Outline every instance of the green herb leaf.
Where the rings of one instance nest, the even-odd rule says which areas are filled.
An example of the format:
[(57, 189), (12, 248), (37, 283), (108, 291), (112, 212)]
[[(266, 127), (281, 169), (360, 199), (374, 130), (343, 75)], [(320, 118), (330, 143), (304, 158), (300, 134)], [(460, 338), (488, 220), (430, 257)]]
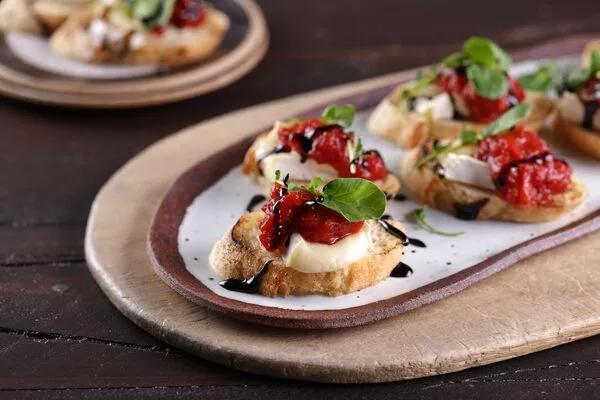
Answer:
[(356, 113), (355, 108), (353, 105), (348, 104), (348, 105), (339, 106), (335, 105), (329, 105), (324, 111), (321, 118), (324, 121), (328, 123), (341, 125), (346, 128), (350, 127), (354, 119)]
[(349, 157), (350, 163), (350, 171), (352, 174), (356, 173), (356, 165), (353, 161), (359, 158), (362, 154), (362, 150), (363, 148), (361, 138), (355, 135), (352, 140), (347, 140), (347, 149)]
[(310, 181), (308, 186), (307, 189), (310, 192), (316, 195), (318, 187), (320, 186), (322, 182), (322, 178), (320, 177), (315, 177)]
[(495, 121), (484, 128), (481, 133), (483, 137), (489, 136), (504, 132), (512, 128), (528, 116), (531, 111), (532, 106), (528, 103), (521, 103), (506, 112)]
[(278, 182), (279, 181), (281, 177), (281, 173), (279, 169), (278, 168), (275, 172), (275, 177), (274, 182)]
[(567, 78), (567, 87), (571, 90), (575, 91), (578, 90), (588, 82), (592, 75), (591, 69), (586, 68), (574, 68), (569, 74)]
[(477, 144), (478, 140), (479, 140), (479, 136), (477, 132), (472, 130), (466, 130), (461, 132), (460, 139), (462, 145), (472, 145)]
[(133, 16), (141, 22), (145, 29), (149, 30), (157, 27), (161, 27), (167, 25), (172, 15), (175, 0), (127, 0), (126, 4), (130, 9)]
[(452, 146), (449, 144), (445, 144), (447, 145), (438, 145), (433, 148), (432, 152), (420, 159), (418, 163), (414, 166), (417, 168), (420, 168), (430, 162), (436, 159), (441, 155), (451, 150)]
[(438, 230), (427, 222), (426, 210), (424, 207), (419, 209), (415, 209), (406, 216), (427, 231), (431, 233), (440, 235), (453, 237), (463, 235), (465, 232), (446, 232)]
[(465, 54), (462, 52), (456, 52), (449, 55), (442, 60), (442, 65), (448, 68), (453, 69), (460, 67), (462, 63), (466, 58)]
[(512, 64), (512, 60), (510, 56), (499, 46), (494, 42), (490, 40), (490, 45), (496, 59), (497, 65), (502, 71), (506, 71)]
[(509, 89), (508, 82), (503, 72), (493, 69), (483, 67), (479, 65), (470, 65), (467, 70), (467, 77), (473, 84), (478, 94), (488, 99), (496, 99), (508, 93)]
[(524, 75), (519, 78), (519, 81), (524, 88), (535, 91), (545, 93), (558, 86), (560, 79), (554, 65), (543, 65), (536, 71), (532, 73)]
[(463, 51), (474, 63), (479, 64), (483, 66), (492, 67), (496, 66), (496, 58), (489, 39), (477, 36), (473, 36), (467, 40), (463, 46)]
[(592, 75), (596, 75), (600, 70), (600, 52), (598, 51), (592, 51), (590, 55), (590, 65), (591, 73)]
[(384, 213), (387, 202), (385, 194), (373, 183), (367, 180), (358, 178), (338, 178), (329, 182), (323, 189), (323, 201), (321, 204), (337, 212), (346, 218), (349, 222), (355, 222), (379, 218)]
[(294, 182), (290, 182), (287, 188), (288, 192), (297, 192), (301, 190), (301, 187)]

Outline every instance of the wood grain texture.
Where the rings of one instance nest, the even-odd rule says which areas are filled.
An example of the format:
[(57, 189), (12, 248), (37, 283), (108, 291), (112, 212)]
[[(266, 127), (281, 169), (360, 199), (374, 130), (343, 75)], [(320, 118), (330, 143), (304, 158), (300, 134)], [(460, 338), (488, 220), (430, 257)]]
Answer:
[[(497, 361), (544, 349), (600, 332), (600, 272), (591, 267), (600, 263), (600, 233), (595, 233), (532, 257), (456, 295), (397, 317), (366, 326), (339, 330), (314, 331), (268, 328), (226, 319), (188, 302), (170, 290), (154, 275), (146, 255), (145, 240), (151, 217), (163, 193), (175, 178), (199, 159), (214, 154), (245, 137), (253, 135), (275, 120), (298, 114), (316, 105), (354, 93), (360, 93), (401, 80), (408, 72), (347, 85), (236, 112), (187, 129), (152, 146), (119, 170), (100, 192), (93, 205), (86, 236), (86, 256), (92, 272), (105, 293), (118, 308), (136, 323), (162, 340), (218, 363), (254, 373), (325, 382), (381, 382), (440, 374)], [(583, 39), (556, 41), (550, 55), (583, 47)], [(221, 134), (230, 126), (240, 127), (235, 138)]]
[[(0, 98), (0, 117), (4, 125), (0, 141), (0, 226), (3, 230), (0, 246), (0, 259), (20, 260), (17, 266), (10, 266), (13, 282), (10, 292), (4, 286), (0, 292), (0, 327), (18, 327), (32, 333), (52, 333), (71, 337), (100, 335), (108, 342), (96, 345), (99, 353), (111, 351), (111, 339), (133, 344), (145, 344), (154, 339), (123, 317), (100, 291), (80, 261), (67, 261), (65, 255), (83, 260), (82, 235), (89, 207), (98, 189), (119, 166), (162, 137), (187, 126), (242, 107), (319, 88), (366, 78), (432, 62), (456, 48), (471, 33), (487, 34), (511, 51), (571, 34), (600, 31), (600, 6), (585, 0), (530, 2), (510, 0), (495, 4), (493, 18), (476, 0), (403, 2), (392, 0), (359, 1), (355, 0), (302, 1), (258, 0), (266, 15), (273, 42), (264, 61), (246, 77), (231, 86), (200, 97), (168, 105), (143, 109), (103, 111), (51, 108)], [(0, 398), (53, 399), (172, 399), (186, 397), (214, 399), (227, 398), (269, 398), (303, 399), (312, 396), (345, 399), (450, 398), (473, 399), (539, 398), (580, 399), (595, 398), (598, 389), (600, 336), (594, 337), (507, 361), (442, 376), (388, 384), (355, 386), (323, 385), (260, 377), (237, 373), (225, 384), (211, 384), (211, 374), (227, 375), (233, 371), (190, 356), (186, 362), (173, 351), (154, 364), (153, 372), (134, 364), (138, 376), (131, 386), (101, 366), (81, 347), (60, 346), (63, 339), (24, 341), (16, 356), (0, 360)], [(36, 277), (53, 276), (58, 270), (52, 260), (62, 261), (60, 280), (78, 295), (66, 297), (51, 290), (30, 290), (20, 285), (34, 286), (28, 263), (35, 264)], [(57, 364), (51, 376), (42, 370), (28, 372), (18, 366), (31, 360), (44, 364), (60, 357), (76, 363), (88, 373), (72, 375), (65, 364)], [(162, 372), (172, 377), (172, 386), (155, 384), (154, 377)], [(133, 356), (131, 352), (113, 353), (123, 363)], [(90, 376), (104, 379), (104, 387), (98, 388)], [(36, 379), (45, 383), (28, 391), (27, 387)], [(0, 341), (0, 354), (10, 350), (7, 342)], [(423, 30), (423, 17), (429, 28)], [(193, 383), (185, 377), (194, 376)]]

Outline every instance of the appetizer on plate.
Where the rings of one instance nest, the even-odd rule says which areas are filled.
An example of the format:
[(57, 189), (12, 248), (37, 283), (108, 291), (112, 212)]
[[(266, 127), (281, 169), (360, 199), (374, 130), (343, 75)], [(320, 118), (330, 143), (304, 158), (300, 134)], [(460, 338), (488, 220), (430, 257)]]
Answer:
[(49, 33), (54, 31), (67, 19), (70, 14), (79, 10), (89, 5), (94, 0), (3, 0), (0, 4), (0, 30), (7, 32), (15, 31), (17, 32), (40, 33)]
[(569, 75), (563, 91), (560, 97), (558, 109), (555, 116), (554, 125), (554, 131), (558, 134), (565, 134), (573, 145), (582, 151), (600, 160), (600, 51), (593, 50), (584, 55), (584, 64), (589, 66), (573, 70)]
[(458, 139), (451, 141), (431, 140), (418, 149), (412, 150), (403, 160), (401, 176), (406, 185), (425, 203), (452, 214), (461, 219), (490, 219), (533, 223), (557, 219), (579, 206), (588, 192), (583, 183), (572, 178), (572, 169), (567, 162), (556, 157), (543, 139), (530, 129), (517, 123), (525, 119), (530, 112), (531, 106), (525, 102), (511, 109), (493, 123), (478, 132), (469, 130), (463, 131)]
[(380, 154), (375, 150), (364, 150), (360, 138), (349, 129), (355, 116), (354, 106), (348, 105), (339, 107), (332, 105), (325, 109), (320, 118), (296, 119), (284, 122), (277, 122), (269, 132), (261, 134), (252, 145), (246, 154), (243, 165), (243, 173), (259, 182), (268, 192), (276, 170), (289, 171), (289, 181), (306, 186), (313, 176), (320, 176), (324, 183), (338, 177), (351, 177), (367, 179), (375, 183), (389, 196), (395, 196), (400, 188), (399, 180), (389, 172)]
[(92, 7), (73, 14), (51, 37), (51, 46), (53, 51), (64, 56), (93, 63), (156, 64), (171, 66), (186, 64), (202, 60), (214, 52), (221, 42), (230, 22), (226, 15), (200, 0), (101, 0)]
[(398, 265), (408, 239), (399, 223), (390, 219), (380, 220), (386, 206), (386, 196), (374, 183), (358, 178), (336, 178), (319, 190), (321, 179), (316, 177), (307, 187), (302, 187), (288, 181), (288, 176), (281, 181), (279, 179), (272, 185), (270, 198), (261, 211), (244, 214), (213, 248), (209, 260), (211, 268), (225, 280), (220, 284), (227, 289), (271, 296), (322, 294), (329, 296), (335, 296), (359, 290), (373, 285), (389, 276), (392, 270)]
[(481, 37), (472, 37), (464, 45), (462, 51), (450, 55), (441, 61), (441, 70), (434, 66), (427, 74), (421, 74), (416, 81), (402, 84), (381, 102), (374, 111), (369, 121), (369, 129), (376, 134), (398, 143), (404, 148), (415, 148), (428, 137), (436, 139), (455, 139), (464, 130), (480, 130), (487, 124), (492, 122), (512, 107), (525, 101), (531, 102), (533, 106), (532, 112), (524, 122), (529, 129), (537, 130), (552, 109), (552, 101), (545, 96), (534, 93), (526, 92), (518, 81), (510, 77), (508, 70), (512, 62), (508, 54), (492, 41)]

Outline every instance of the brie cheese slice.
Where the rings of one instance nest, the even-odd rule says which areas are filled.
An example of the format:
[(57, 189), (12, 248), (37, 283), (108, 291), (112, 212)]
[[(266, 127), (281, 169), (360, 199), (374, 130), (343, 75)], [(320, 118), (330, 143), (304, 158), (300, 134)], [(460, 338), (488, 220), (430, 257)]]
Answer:
[(358, 232), (348, 236), (331, 245), (308, 242), (300, 235), (296, 233), (292, 234), (290, 238), (289, 245), (283, 259), (286, 265), (301, 272), (312, 273), (328, 272), (345, 268), (354, 262), (364, 257), (372, 246), (372, 241), (369, 224), (365, 223), (363, 228)]
[(496, 189), (491, 177), (491, 169), (487, 163), (476, 159), (468, 155), (450, 153), (439, 161), (443, 168), (444, 178), (450, 180), (468, 184), (482, 188), (492, 190)]
[(448, 120), (453, 118), (454, 110), (450, 96), (446, 93), (441, 93), (430, 99), (424, 98), (417, 98), (415, 101), (415, 111), (421, 114), (431, 113), (432, 117), (435, 119), (444, 119)]

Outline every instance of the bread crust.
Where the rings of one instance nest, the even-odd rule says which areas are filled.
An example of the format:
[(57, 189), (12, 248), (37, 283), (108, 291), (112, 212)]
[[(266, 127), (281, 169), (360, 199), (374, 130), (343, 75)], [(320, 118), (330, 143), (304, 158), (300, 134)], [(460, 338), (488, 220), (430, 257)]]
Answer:
[(67, 19), (71, 14), (90, 5), (93, 1), (80, 1), (36, 0), (32, 6), (32, 11), (35, 16), (44, 26), (49, 33), (53, 32), (59, 28)]
[(31, 2), (27, 0), (4, 0), (0, 2), (0, 29), (4, 32), (23, 32), (39, 34), (43, 32), (43, 27), (36, 18), (33, 12)]
[(573, 179), (571, 188), (565, 193), (554, 197), (554, 206), (521, 206), (508, 203), (491, 191), (441, 178), (427, 165), (416, 169), (416, 164), (421, 157), (420, 149), (414, 149), (407, 154), (402, 163), (401, 178), (411, 191), (417, 195), (422, 202), (433, 207), (454, 215), (456, 211), (456, 205), (463, 205), (488, 199), (487, 203), (481, 209), (477, 215), (476, 219), (483, 220), (496, 220), (526, 223), (536, 223), (554, 220), (559, 218), (573, 210), (581, 204), (587, 194), (587, 188), (582, 182)]
[(560, 111), (554, 112), (553, 121), (553, 132), (558, 135), (565, 135), (573, 146), (584, 153), (597, 159), (600, 159), (600, 132), (589, 131), (580, 126), (569, 121), (563, 117)]
[[(414, 112), (402, 111), (396, 102), (398, 89), (384, 99), (375, 109), (368, 121), (368, 129), (378, 135), (394, 142), (407, 149), (415, 148), (429, 138), (441, 140), (457, 138), (463, 130), (473, 130), (478, 131), (484, 128), (487, 124), (466, 121), (433, 119), (429, 119), (424, 115)], [(552, 100), (544, 94), (527, 91), (526, 98), (532, 105), (532, 112), (524, 121), (524, 125), (530, 130), (539, 130), (546, 118), (552, 111), (554, 106)]]
[[(256, 152), (260, 145), (261, 141), (265, 139), (269, 132), (266, 132), (259, 135), (249, 148), (245, 155), (242, 167), (242, 173), (258, 183), (262, 186), (265, 192), (269, 193), (272, 183), (272, 182), (261, 175), (258, 165), (258, 161), (256, 157)], [(400, 189), (400, 182), (396, 176), (390, 172), (386, 178), (386, 179), (373, 182), (389, 197), (393, 197), (397, 195)], [(308, 185), (309, 181), (301, 181), (295, 180), (294, 182), (302, 186)]]
[(136, 49), (124, 52), (118, 52), (94, 48), (91, 37), (86, 30), (93, 18), (93, 7), (88, 7), (72, 14), (66, 21), (51, 37), (50, 44), (53, 51), (66, 57), (94, 63), (149, 64), (161, 64), (167, 66), (178, 66), (199, 61), (207, 57), (214, 52), (221, 42), (230, 24), (228, 17), (223, 13), (211, 7), (207, 7), (207, 16), (202, 26), (198, 28), (187, 28), (168, 31), (160, 36), (145, 34), (146, 42), (142, 46)]
[[(285, 265), (281, 257), (266, 251), (258, 239), (260, 221), (264, 218), (264, 212), (254, 212), (243, 215), (236, 223), (213, 247), (209, 260), (210, 266), (222, 279), (247, 279), (257, 274), (265, 265), (266, 271), (261, 274), (259, 294), (272, 297), (279, 296), (320, 294), (330, 296), (336, 296), (353, 292), (373, 285), (388, 277), (393, 269), (400, 261), (404, 247), (400, 240), (389, 234), (375, 221), (367, 221), (370, 227), (373, 240), (373, 247), (365, 257), (342, 269), (329, 272), (315, 273), (301, 272)], [(405, 230), (397, 221), (387, 220), (399, 229)]]
[(582, 53), (581, 62), (583, 67), (587, 68), (590, 67), (591, 59), (591, 53), (594, 51), (600, 51), (600, 39), (596, 39), (587, 43)]

